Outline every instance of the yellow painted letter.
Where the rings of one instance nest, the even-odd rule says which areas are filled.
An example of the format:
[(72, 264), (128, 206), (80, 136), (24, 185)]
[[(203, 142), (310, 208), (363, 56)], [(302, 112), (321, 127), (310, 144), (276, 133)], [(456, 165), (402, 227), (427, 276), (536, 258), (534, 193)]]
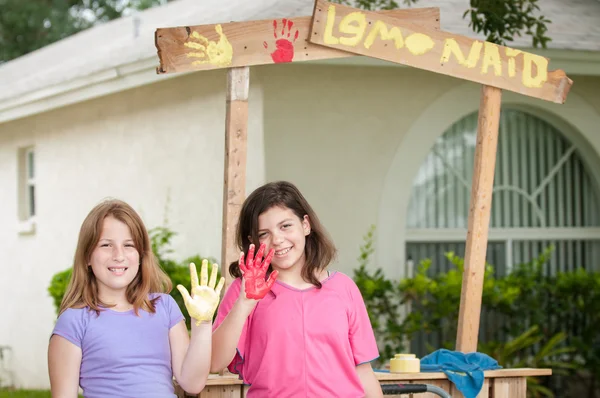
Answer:
[[(523, 84), (527, 87), (534, 88), (538, 88), (542, 87), (544, 83), (547, 79), (547, 74), (548, 60), (544, 57), (528, 53), (523, 53), (523, 73), (522, 80)], [(533, 69), (531, 64), (535, 64), (537, 68), (537, 73), (535, 77), (532, 76)]]
[(364, 35), (366, 26), (366, 17), (364, 13), (358, 12), (352, 12), (344, 17), (340, 22), (339, 27), (340, 34), (342, 33), (354, 35), (354, 37), (340, 37), (339, 40), (341, 44), (351, 46), (356, 46), (362, 39)]
[(407, 37), (406, 42), (406, 46), (409, 51), (414, 55), (422, 55), (426, 53), (431, 50), (435, 46), (435, 42), (428, 36), (424, 34), (420, 33), (413, 33)]
[(502, 66), (498, 48), (494, 43), (484, 42), (484, 56), (482, 61), (481, 72), (483, 74), (487, 74), (490, 65), (493, 66), (495, 76), (502, 76)]
[(376, 21), (372, 29), (366, 39), (364, 43), (364, 48), (369, 49), (374, 42), (375, 38), (379, 35), (382, 40), (394, 40), (395, 45), (396, 49), (401, 49), (404, 45), (403, 37), (400, 30), (396, 27), (392, 27), (392, 29), (388, 31), (388, 29), (385, 23), (381, 21)]
[(335, 19), (336, 13), (335, 6), (330, 5), (328, 9), (327, 19), (326, 26), (324, 34), (324, 43), (327, 44), (334, 45), (339, 43), (339, 39), (333, 35), (333, 28), (335, 23)]
[(514, 77), (516, 73), (515, 57), (521, 53), (522, 53), (522, 51), (515, 49), (510, 48), (506, 48), (506, 56), (509, 57), (508, 62), (508, 71), (509, 77)]
[(469, 59), (465, 60), (464, 56), (456, 40), (452, 38), (449, 38), (445, 40), (443, 53), (440, 61), (442, 64), (448, 62), (452, 54), (454, 55), (457, 60), (459, 64), (465, 66), (469, 68), (473, 68), (477, 65), (483, 45), (481, 41), (475, 41), (472, 43), (468, 58)]

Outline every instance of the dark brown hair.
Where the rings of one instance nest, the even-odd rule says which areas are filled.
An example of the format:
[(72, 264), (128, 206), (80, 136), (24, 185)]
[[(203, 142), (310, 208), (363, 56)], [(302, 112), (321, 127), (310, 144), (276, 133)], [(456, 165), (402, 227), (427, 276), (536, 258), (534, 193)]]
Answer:
[[(254, 191), (246, 198), (242, 207), (236, 233), (236, 242), (240, 250), (247, 254), (251, 242), (259, 242), (258, 233), (258, 219), (261, 214), (273, 207), (277, 206), (290, 209), (300, 220), (307, 214), (311, 229), (310, 234), (306, 236), (305, 253), (305, 264), (302, 270), (302, 278), (320, 289), (321, 283), (315, 275), (315, 270), (324, 270), (336, 256), (336, 249), (327, 232), (320, 222), (315, 212), (301, 193), (294, 184), (284, 181), (278, 181), (265, 184)], [(241, 277), (241, 272), (237, 261), (229, 265), (229, 272), (235, 278)], [(269, 272), (273, 269), (269, 267)]]

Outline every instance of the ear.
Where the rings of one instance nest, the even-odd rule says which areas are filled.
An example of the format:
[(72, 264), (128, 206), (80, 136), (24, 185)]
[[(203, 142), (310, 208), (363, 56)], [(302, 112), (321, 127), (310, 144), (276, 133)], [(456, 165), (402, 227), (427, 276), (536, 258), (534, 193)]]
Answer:
[(302, 220), (302, 224), (304, 232), (304, 235), (307, 236), (310, 234), (311, 230), (310, 221), (308, 215), (304, 215), (303, 219)]

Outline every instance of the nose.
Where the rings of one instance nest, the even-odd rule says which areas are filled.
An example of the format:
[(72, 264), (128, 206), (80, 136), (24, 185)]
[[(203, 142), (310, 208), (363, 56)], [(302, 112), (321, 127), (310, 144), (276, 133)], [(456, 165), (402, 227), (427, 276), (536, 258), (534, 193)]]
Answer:
[(282, 243), (283, 243), (284, 239), (283, 234), (282, 234), (278, 232), (273, 235), (273, 245), (276, 246)]
[(113, 260), (117, 262), (123, 262), (125, 258), (124, 255), (124, 251), (122, 247), (115, 245), (113, 252)]

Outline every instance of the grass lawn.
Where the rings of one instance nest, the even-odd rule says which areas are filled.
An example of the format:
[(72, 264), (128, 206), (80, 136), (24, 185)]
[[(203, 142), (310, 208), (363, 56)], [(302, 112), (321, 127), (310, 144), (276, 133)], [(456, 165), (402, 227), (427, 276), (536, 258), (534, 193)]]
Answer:
[(2, 389), (0, 392), (0, 398), (51, 398), (50, 391), (46, 390), (6, 390)]
[[(0, 398), (51, 398), (51, 394), (49, 390), (12, 390), (0, 389)], [(81, 395), (78, 397), (83, 398)]]

